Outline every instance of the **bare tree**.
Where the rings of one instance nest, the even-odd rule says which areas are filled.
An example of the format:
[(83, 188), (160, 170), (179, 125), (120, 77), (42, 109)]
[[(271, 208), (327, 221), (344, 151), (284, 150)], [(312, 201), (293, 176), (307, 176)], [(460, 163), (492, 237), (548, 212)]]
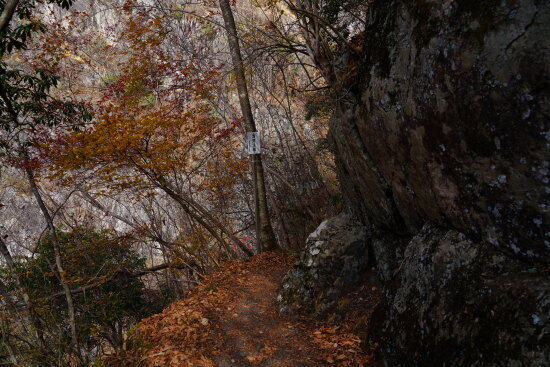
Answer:
[(59, 240), (52, 217), (42, 198), (31, 168), (27, 167), (25, 168), (31, 191), (36, 200), (45, 219), (52, 239), (57, 273), (65, 295), (67, 305), (69, 321), (71, 330), (71, 337), (72, 345), (77, 355), (80, 355), (79, 349), (78, 336), (76, 328), (76, 320), (74, 303), (70, 288), (66, 279), (61, 258), (61, 248)]
[[(225, 25), (237, 86), (240, 104), (245, 123), (246, 132), (255, 132), (257, 131), (251, 107), (247, 85), (244, 71), (244, 67), (234, 17), (229, 0), (220, 0), (219, 4), (221, 9)], [(253, 167), (255, 191), (256, 226), (257, 244), (258, 251), (271, 250), (276, 250), (278, 246), (272, 226), (267, 201), (266, 188), (263, 168), (261, 154), (253, 154)]]

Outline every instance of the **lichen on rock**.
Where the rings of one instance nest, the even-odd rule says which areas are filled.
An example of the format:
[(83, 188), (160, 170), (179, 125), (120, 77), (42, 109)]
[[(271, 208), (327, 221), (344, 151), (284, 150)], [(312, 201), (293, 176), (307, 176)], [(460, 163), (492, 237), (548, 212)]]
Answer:
[[(366, 226), (366, 248), (381, 280), (385, 282), (383, 298), (368, 329), (366, 342), (379, 345), (379, 358), (390, 366), (548, 366), (550, 282), (547, 272), (550, 256), (547, 226), (548, 220), (548, 88), (550, 57), (550, 2), (533, 0), (486, 1), (468, 0), (372, 0), (368, 13), (362, 55), (345, 56), (337, 67), (343, 70), (353, 61), (354, 76), (343, 79), (328, 137), (335, 155), (343, 195), (351, 212)], [(317, 260), (324, 248), (309, 242), (305, 254), (289, 275), (283, 291), (283, 309), (317, 312), (318, 306), (343, 291), (323, 271), (338, 273), (343, 267), (338, 260), (339, 252), (331, 247), (329, 260), (322, 264)]]
[(368, 332), (370, 341), (381, 344), (381, 352), (390, 365), (424, 366), (433, 365), (464, 366), (546, 366), (549, 362), (546, 348), (549, 336), (550, 294), (550, 285), (546, 277), (536, 268), (509, 258), (502, 253), (473, 241), (461, 232), (441, 228), (427, 223), (407, 246), (401, 266), (391, 286), (386, 287), (386, 296), (373, 316)]
[(286, 313), (306, 312), (318, 315), (324, 314), (331, 310), (338, 299), (348, 290), (358, 283), (368, 263), (368, 257), (366, 227), (355, 219), (349, 214), (345, 212), (321, 223), (317, 229), (308, 237), (306, 247), (301, 256), (300, 260), (293, 266), (284, 279), (278, 301), (281, 312)]

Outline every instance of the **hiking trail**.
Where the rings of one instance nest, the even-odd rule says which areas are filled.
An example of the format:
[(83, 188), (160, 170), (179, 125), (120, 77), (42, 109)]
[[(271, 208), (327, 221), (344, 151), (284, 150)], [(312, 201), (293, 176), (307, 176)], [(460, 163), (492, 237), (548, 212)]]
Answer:
[(162, 312), (142, 321), (129, 337), (127, 352), (106, 359), (115, 366), (123, 360), (141, 367), (165, 366), (222, 367), (273, 367), (370, 366), (372, 357), (361, 350), (359, 337), (353, 332), (353, 328), (348, 322), (332, 323), (304, 317), (287, 317), (279, 314), (276, 299), (281, 281), (292, 260), (288, 257), (272, 254), (262, 254), (246, 262), (236, 261), (224, 266), (222, 270), (211, 275), (187, 297), (174, 303)]

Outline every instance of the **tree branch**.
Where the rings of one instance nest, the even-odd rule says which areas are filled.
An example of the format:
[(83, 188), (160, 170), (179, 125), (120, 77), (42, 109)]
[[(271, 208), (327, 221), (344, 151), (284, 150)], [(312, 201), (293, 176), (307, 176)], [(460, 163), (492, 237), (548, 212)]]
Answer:
[(15, 12), (15, 10), (19, 2), (19, 0), (11, 0), (6, 3), (6, 4), (0, 16), (0, 32), (4, 32), (8, 26)]
[[(82, 287), (73, 289), (71, 290), (71, 294), (74, 295), (79, 294), (98, 287), (107, 283), (114, 280), (117, 276), (121, 274), (125, 274), (132, 278), (139, 277), (158, 271), (170, 268), (175, 269), (185, 269), (191, 266), (188, 265), (177, 263), (168, 262), (139, 271), (132, 273), (128, 273), (119, 270), (115, 272), (105, 281), (86, 285)], [(44, 301), (63, 296), (65, 295), (65, 291), (61, 291), (48, 296), (38, 300), (39, 301)]]

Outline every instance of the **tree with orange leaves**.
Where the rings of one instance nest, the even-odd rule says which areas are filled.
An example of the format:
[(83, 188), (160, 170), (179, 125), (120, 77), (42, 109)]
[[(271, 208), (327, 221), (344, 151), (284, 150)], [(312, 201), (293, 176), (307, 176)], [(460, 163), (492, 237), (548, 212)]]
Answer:
[[(81, 171), (91, 172), (110, 189), (138, 188), (151, 194), (161, 191), (176, 202), (192, 219), (201, 226), (230, 253), (234, 252), (231, 245), (236, 245), (247, 255), (252, 255), (252, 251), (239, 240), (227, 226), (202, 204), (195, 200), (182, 183), (191, 179), (203, 188), (215, 189), (231, 185), (244, 174), (245, 162), (233, 154), (236, 142), (232, 135), (238, 124), (225, 121), (215, 112), (208, 101), (217, 78), (216, 68), (212, 67), (209, 72), (199, 71), (193, 67), (193, 60), (173, 60), (166, 57), (161, 46), (166, 33), (163, 29), (163, 18), (139, 12), (128, 18), (124, 36), (129, 46), (125, 54), (126, 61), (114, 81), (109, 83), (98, 103), (96, 116), (92, 124), (83, 130), (62, 136), (45, 147), (54, 163), (55, 177), (76, 178)], [(216, 180), (210, 180), (215, 166)], [(218, 169), (221, 163), (223, 170)]]

